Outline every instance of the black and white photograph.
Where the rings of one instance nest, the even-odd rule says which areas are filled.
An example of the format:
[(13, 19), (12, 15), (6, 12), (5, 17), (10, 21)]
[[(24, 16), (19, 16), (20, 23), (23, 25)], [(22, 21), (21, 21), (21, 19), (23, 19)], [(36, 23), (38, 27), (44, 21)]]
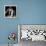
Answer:
[(4, 7), (5, 11), (4, 10), (5, 17), (12, 18), (16, 17), (16, 6), (14, 5), (7, 5)]
[(22, 39), (34, 41), (46, 41), (46, 25), (21, 25), (20, 28), (20, 37), (21, 41)]

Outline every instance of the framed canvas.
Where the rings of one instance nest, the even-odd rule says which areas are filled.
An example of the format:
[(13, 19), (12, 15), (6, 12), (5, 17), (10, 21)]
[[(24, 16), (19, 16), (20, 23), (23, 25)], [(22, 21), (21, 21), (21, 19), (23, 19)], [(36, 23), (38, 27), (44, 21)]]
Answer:
[(4, 14), (5, 18), (16, 18), (16, 5), (4, 5)]

